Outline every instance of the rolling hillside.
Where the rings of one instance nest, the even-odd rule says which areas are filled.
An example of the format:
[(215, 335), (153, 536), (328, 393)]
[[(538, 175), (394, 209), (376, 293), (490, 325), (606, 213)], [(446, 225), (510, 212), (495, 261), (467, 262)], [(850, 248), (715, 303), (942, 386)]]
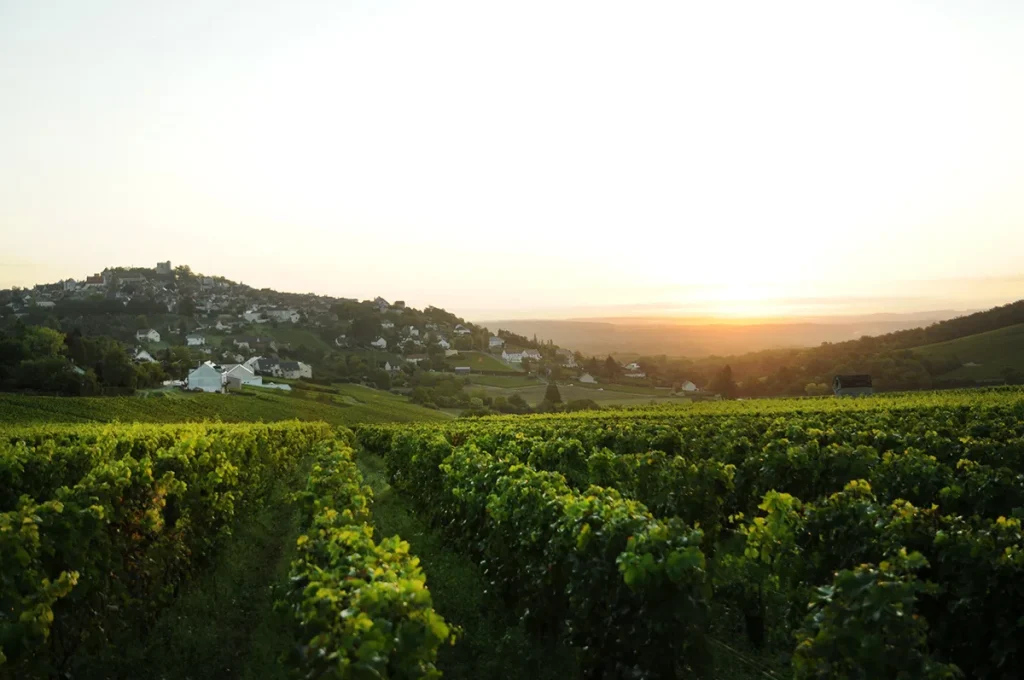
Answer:
[(1011, 368), (1024, 371), (1024, 324), (1017, 324), (999, 329), (967, 336), (945, 342), (922, 346), (914, 349), (915, 353), (932, 360), (947, 360), (955, 357), (964, 364), (959, 368), (943, 375), (942, 378), (980, 380), (1002, 378), (1004, 369)]

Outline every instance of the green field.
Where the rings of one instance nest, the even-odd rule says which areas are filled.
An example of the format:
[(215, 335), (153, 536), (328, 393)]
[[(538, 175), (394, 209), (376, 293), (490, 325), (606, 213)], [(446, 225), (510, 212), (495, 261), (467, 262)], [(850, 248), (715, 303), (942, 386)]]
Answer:
[(312, 331), (287, 325), (283, 325), (277, 328), (273, 328), (268, 324), (262, 324), (251, 333), (247, 334), (270, 337), (279, 342), (287, 343), (294, 349), (304, 346), (310, 349), (316, 349), (324, 351), (336, 348), (326, 342)]
[(594, 390), (600, 390), (641, 395), (647, 395), (661, 397), (666, 397), (671, 396), (672, 392), (671, 388), (657, 388), (644, 385), (636, 385), (612, 383), (601, 383), (597, 384), (579, 383), (574, 383), (574, 386), (578, 386), (583, 389)]
[(965, 364), (976, 362), (977, 366), (964, 366), (941, 376), (942, 378), (963, 379), (982, 379), (1001, 378), (1003, 369), (1008, 368), (1024, 370), (1024, 323), (970, 336), (946, 342), (914, 348), (914, 352), (925, 357), (936, 359), (946, 359), (955, 356)]
[[(624, 386), (610, 385), (585, 386), (576, 385), (557, 385), (563, 402), (581, 399), (590, 399), (602, 405), (619, 405), (628, 406), (655, 403), (685, 403), (686, 399), (671, 396), (670, 390), (664, 390), (654, 393), (653, 388), (646, 388), (651, 392), (636, 392), (637, 388), (615, 389)], [(518, 393), (531, 407), (542, 403), (547, 387), (546, 383), (526, 387), (495, 387), (484, 385), (473, 385), (467, 388), (471, 392), (480, 391), (491, 397), (508, 397)]]
[(458, 367), (469, 367), (474, 371), (504, 372), (513, 374), (522, 372), (521, 370), (511, 367), (500, 360), (489, 354), (478, 352), (462, 352), (458, 355), (447, 358), (446, 363), (453, 368)]
[(367, 422), (406, 422), (450, 419), (448, 415), (413, 404), (403, 397), (356, 385), (339, 385), (324, 393), (296, 390), (285, 392), (250, 387), (240, 394), (195, 394), (177, 391), (165, 392), (164, 396), (102, 397), (52, 397), (11, 394), (0, 394), (0, 424), (12, 425), (57, 422), (146, 422), (163, 423), (214, 420), (226, 422), (273, 421), (296, 419), (307, 421), (321, 420), (334, 425), (348, 425)]
[(476, 385), (504, 388), (515, 388), (535, 386), (540, 382), (536, 377), (527, 375), (503, 375), (499, 376), (489, 375), (471, 375), (471, 384)]

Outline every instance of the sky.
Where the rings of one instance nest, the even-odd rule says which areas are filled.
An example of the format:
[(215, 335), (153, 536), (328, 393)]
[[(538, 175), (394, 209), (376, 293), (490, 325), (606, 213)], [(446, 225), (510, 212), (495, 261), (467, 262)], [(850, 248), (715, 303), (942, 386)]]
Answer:
[(1024, 2), (746, 2), (431, 2), (54, 0), (0, 0), (0, 287), (83, 277), (107, 266), (152, 265), (163, 259), (260, 287), (441, 306), (472, 319), (648, 314), (772, 315), (979, 308), (1024, 297)]

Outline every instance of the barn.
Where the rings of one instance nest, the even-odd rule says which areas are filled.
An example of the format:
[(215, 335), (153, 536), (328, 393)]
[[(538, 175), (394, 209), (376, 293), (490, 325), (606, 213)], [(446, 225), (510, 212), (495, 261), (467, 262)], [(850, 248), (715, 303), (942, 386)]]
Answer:
[(871, 376), (866, 374), (852, 374), (850, 375), (835, 375), (832, 386), (835, 396), (862, 396), (874, 394)]

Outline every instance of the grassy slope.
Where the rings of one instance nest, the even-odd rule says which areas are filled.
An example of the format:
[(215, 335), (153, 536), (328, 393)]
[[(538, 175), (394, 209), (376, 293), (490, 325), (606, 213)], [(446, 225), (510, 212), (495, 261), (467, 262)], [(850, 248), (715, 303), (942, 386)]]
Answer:
[(480, 352), (460, 352), (460, 354), (447, 358), (446, 363), (453, 367), (461, 367), (468, 366), (474, 370), (480, 370), (511, 373), (520, 373), (521, 371), (506, 364), (492, 355)]
[(472, 385), (480, 385), (494, 387), (499, 387), (514, 388), (535, 386), (539, 384), (539, 380), (535, 376), (521, 375), (503, 375), (499, 376), (487, 375), (470, 375)]
[(277, 328), (273, 328), (268, 324), (261, 325), (256, 332), (250, 333), (274, 338), (279, 342), (289, 343), (294, 349), (302, 345), (312, 349), (326, 350), (335, 349), (315, 333), (309, 330), (288, 325), (282, 325)]
[(946, 342), (915, 348), (915, 352), (921, 355), (938, 359), (951, 357), (955, 354), (963, 363), (974, 362), (981, 365), (973, 367), (964, 366), (942, 376), (944, 378), (962, 378), (973, 379), (1000, 378), (1002, 369), (1009, 367), (1024, 370), (1024, 323), (970, 336)]
[(303, 398), (295, 394), (250, 388), (243, 394), (195, 394), (173, 392), (162, 398), (146, 397), (47, 397), (0, 393), (0, 424), (28, 424), (46, 422), (111, 422), (169, 422), (219, 420), (226, 422), (269, 421), (296, 419), (308, 421), (321, 420), (334, 425), (346, 425), (363, 422), (401, 422), (448, 419), (448, 415), (412, 404), (402, 397), (360, 386), (347, 385), (338, 387), (336, 393), (324, 395), (324, 401)]
[[(669, 390), (636, 393), (627, 387), (624, 391), (616, 390), (616, 385), (597, 385), (604, 390), (591, 387), (559, 385), (558, 390), (564, 402), (580, 399), (590, 399), (603, 405), (638, 405), (647, 404), (653, 401), (657, 403), (683, 403), (682, 399), (670, 396)], [(492, 397), (519, 395), (531, 405), (537, 405), (542, 401), (546, 390), (546, 385), (538, 385), (530, 387), (515, 388), (492, 387), (477, 385), (467, 388), (471, 393), (479, 390)]]

